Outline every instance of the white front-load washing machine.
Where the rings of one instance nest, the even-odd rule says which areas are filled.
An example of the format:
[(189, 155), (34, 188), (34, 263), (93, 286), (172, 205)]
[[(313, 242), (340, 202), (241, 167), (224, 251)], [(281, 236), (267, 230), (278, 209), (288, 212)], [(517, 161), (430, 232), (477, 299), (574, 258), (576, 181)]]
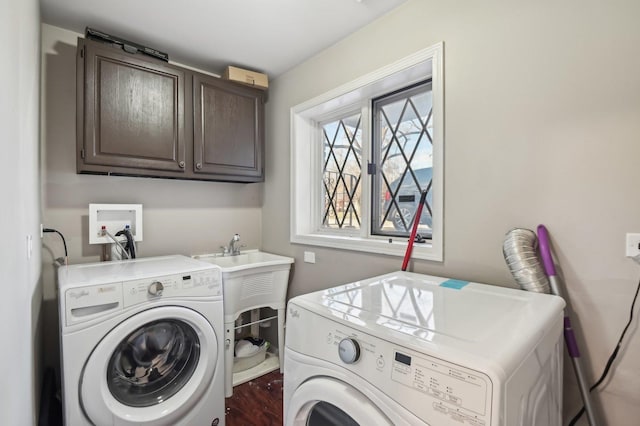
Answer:
[(58, 271), (63, 402), (64, 421), (67, 426), (90, 425), (172, 425), (208, 426), (224, 425), (223, 294), (219, 267), (187, 257), (177, 255), (121, 261), (62, 266)]
[(560, 426), (562, 409), (562, 331), (564, 302), (561, 297), (400, 271), (296, 297), (290, 300), (287, 307), (284, 377), (284, 425), (397, 426), (403, 425), (460, 426)]

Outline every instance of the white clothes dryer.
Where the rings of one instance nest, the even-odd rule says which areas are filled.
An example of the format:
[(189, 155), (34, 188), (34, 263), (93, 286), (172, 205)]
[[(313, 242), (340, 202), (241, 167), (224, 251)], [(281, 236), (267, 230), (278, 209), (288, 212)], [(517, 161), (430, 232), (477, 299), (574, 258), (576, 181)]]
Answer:
[(63, 404), (64, 422), (68, 426), (89, 425), (151, 425), (155, 426), (174, 425), (213, 426), (224, 425), (224, 373), (223, 344), (224, 331), (221, 274), (219, 267), (187, 257), (175, 255), (122, 261), (63, 266), (58, 270)]
[(560, 426), (562, 418), (562, 374), (563, 370), (562, 331), (564, 302), (560, 297), (407, 272), (396, 272), (292, 298), (288, 303), (285, 348), (284, 383), (284, 425), (289, 426), (299, 425), (382, 426), (420, 425), (443, 426)]

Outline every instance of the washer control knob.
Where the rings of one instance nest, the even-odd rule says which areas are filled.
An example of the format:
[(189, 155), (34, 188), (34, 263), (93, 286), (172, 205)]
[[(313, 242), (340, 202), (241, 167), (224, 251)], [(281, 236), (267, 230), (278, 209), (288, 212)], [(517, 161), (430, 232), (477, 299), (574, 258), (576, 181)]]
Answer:
[(153, 296), (162, 296), (163, 291), (164, 287), (162, 283), (158, 281), (154, 281), (149, 285), (148, 289), (148, 293)]
[(360, 347), (358, 343), (355, 339), (351, 338), (345, 338), (340, 341), (338, 346), (339, 356), (342, 361), (347, 364), (352, 364), (359, 360), (360, 354)]

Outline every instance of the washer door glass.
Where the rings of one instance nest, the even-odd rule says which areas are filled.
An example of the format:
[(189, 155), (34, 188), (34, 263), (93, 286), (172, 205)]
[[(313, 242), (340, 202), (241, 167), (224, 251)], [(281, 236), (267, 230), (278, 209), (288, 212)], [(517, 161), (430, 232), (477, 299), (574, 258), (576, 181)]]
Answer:
[(122, 404), (134, 407), (146, 407), (164, 402), (179, 391), (190, 379), (197, 365), (200, 353), (200, 344), (197, 334), (189, 324), (176, 319), (164, 319), (145, 324), (134, 331), (122, 340), (111, 356), (107, 369), (107, 384), (112, 395)]
[[(79, 401), (89, 422), (96, 425), (111, 424), (123, 426), (143, 425), (168, 426), (180, 424), (213, 392), (213, 380), (223, 375), (221, 350), (222, 330), (217, 334), (211, 321), (201, 313), (187, 307), (177, 306), (158, 306), (136, 313), (124, 319), (107, 332), (97, 344), (85, 363), (79, 382)], [(222, 312), (222, 302), (210, 308)], [(222, 325), (221, 314), (213, 323)]]

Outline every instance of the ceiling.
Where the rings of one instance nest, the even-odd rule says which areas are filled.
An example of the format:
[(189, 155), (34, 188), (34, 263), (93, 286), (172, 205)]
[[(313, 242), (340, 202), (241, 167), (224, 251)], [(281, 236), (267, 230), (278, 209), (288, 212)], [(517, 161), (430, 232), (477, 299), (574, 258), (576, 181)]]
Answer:
[(160, 0), (41, 0), (42, 22), (84, 34), (86, 26), (169, 54), (169, 60), (220, 74), (226, 65), (233, 65), (267, 73), (271, 79), (295, 66), (405, 2), (407, 0), (192, 0), (186, 1)]

